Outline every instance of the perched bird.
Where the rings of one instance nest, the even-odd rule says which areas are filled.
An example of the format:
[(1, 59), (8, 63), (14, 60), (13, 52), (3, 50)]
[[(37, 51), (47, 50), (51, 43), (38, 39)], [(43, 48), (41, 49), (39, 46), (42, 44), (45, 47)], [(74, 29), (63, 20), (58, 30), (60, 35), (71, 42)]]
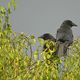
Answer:
[[(46, 33), (41, 36), (37, 38), (42, 38), (45, 42), (43, 46), (43, 51), (45, 51), (45, 56), (47, 61), (48, 59), (51, 63), (54, 57), (56, 58), (57, 57), (55, 51), (56, 53), (56, 45), (52, 43), (55, 43), (56, 41), (56, 40), (50, 33)], [(48, 55), (50, 55), (49, 59), (48, 56)], [(48, 43), (48, 47), (47, 45)], [(47, 42), (46, 43), (46, 41), (47, 41)], [(46, 55), (46, 53), (47, 53), (47, 54)]]
[(49, 40), (56, 41), (56, 40), (50, 33), (46, 33), (44, 34), (38, 38), (41, 38), (45, 40)]
[[(49, 40), (55, 42), (56, 42), (56, 40), (50, 33), (46, 33), (44, 34), (38, 38), (42, 38), (44, 40)], [(47, 44), (44, 44), (43, 49), (43, 50), (47, 48), (46, 45)], [(52, 45), (51, 48), (53, 48)]]
[(57, 52), (60, 56), (60, 53), (62, 55), (67, 54), (67, 49), (70, 45), (71, 43), (72, 45), (73, 39), (73, 34), (71, 28), (74, 26), (78, 26), (70, 20), (65, 20), (61, 25), (59, 29), (57, 30), (56, 39), (58, 43), (58, 48)]

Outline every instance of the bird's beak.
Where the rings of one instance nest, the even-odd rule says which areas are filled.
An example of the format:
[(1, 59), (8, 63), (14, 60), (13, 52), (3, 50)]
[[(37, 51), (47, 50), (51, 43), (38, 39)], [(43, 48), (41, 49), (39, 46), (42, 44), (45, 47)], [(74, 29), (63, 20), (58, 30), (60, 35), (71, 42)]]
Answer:
[(72, 26), (76, 26), (76, 27), (78, 26), (74, 23), (72, 23)]

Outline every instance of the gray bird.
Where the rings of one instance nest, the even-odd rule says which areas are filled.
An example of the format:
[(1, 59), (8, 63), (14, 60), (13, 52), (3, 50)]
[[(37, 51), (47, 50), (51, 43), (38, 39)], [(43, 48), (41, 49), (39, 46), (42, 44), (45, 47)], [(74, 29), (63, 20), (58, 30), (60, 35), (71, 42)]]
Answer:
[(57, 30), (56, 39), (58, 43), (58, 48), (57, 52), (59, 56), (61, 56), (65, 54), (67, 54), (67, 49), (70, 45), (71, 43), (72, 45), (73, 39), (73, 34), (71, 28), (74, 26), (78, 26), (70, 20), (65, 20), (61, 25), (59, 29)]

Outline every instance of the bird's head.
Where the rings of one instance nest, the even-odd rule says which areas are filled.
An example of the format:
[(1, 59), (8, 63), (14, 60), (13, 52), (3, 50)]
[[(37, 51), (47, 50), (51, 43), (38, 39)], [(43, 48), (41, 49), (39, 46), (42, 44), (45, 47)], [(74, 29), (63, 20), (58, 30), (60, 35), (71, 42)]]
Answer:
[(50, 39), (49, 40), (57, 41), (56, 40), (51, 34), (47, 33), (46, 33), (41, 36), (37, 38), (41, 38), (45, 40), (46, 40)]
[(63, 25), (71, 27), (76, 26), (78, 26), (70, 20), (66, 20), (61, 24)]

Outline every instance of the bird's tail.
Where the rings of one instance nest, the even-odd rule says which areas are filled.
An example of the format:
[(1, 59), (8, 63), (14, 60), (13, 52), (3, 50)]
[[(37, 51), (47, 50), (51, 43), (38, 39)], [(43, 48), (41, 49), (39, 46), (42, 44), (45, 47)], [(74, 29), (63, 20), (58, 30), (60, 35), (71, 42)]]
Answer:
[(58, 43), (58, 47), (56, 52), (58, 55), (58, 57), (61, 57), (67, 54), (67, 48), (65, 47), (65, 43), (59, 42)]

